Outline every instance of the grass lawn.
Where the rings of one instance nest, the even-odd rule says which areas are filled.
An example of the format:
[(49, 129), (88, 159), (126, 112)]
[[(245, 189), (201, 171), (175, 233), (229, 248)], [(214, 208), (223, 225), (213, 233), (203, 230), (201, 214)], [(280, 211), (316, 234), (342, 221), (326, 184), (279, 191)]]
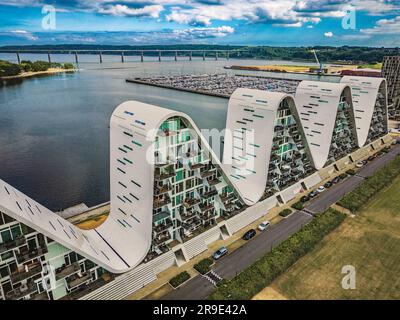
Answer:
[[(353, 218), (346, 219), (340, 226), (321, 241), (313, 251), (301, 259), (284, 274), (272, 283), (271, 288), (288, 299), (400, 299), (400, 176), (392, 184), (378, 194)], [(344, 265), (353, 265), (356, 269), (356, 290), (344, 290), (341, 286), (342, 277), (346, 276), (340, 272)]]

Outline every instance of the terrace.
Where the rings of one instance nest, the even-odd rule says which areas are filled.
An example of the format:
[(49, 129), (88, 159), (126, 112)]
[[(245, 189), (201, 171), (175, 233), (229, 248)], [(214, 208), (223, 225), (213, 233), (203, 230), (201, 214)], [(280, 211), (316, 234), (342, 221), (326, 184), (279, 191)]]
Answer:
[(11, 249), (13, 249), (25, 244), (26, 242), (26, 241), (25, 237), (21, 236), (19, 237), (17, 237), (13, 240), (7, 241), (0, 244), (0, 253), (6, 252), (7, 251)]
[[(18, 271), (11, 274), (10, 277), (11, 280), (14, 284), (29, 278), (33, 277), (38, 274), (42, 273), (42, 265), (38, 262), (33, 264), (25, 266), (24, 266), (18, 270)], [(25, 267), (26, 268), (28, 269), (26, 271)]]
[(57, 281), (77, 272), (81, 270), (79, 263), (76, 262), (72, 264), (67, 266), (65, 266), (65, 265), (57, 269), (56, 270), (56, 279)]
[(38, 248), (37, 248), (29, 250), (30, 249), (21, 250), (21, 252), (20, 253), (16, 253), (16, 258), (18, 263), (21, 264), (31, 260), (37, 257), (39, 257), (47, 253), (48, 251), (47, 247), (40, 247)]

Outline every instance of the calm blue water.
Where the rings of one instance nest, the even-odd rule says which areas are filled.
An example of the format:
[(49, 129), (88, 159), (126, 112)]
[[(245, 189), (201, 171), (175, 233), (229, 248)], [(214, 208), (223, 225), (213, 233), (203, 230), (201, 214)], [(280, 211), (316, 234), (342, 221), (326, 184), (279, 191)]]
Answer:
[[(266, 61), (210, 60), (204, 62), (198, 58), (193, 61), (171, 61), (156, 62), (157, 57), (146, 58), (149, 62), (140, 63), (138, 57), (128, 57), (123, 65), (117, 56), (104, 56), (102, 66), (98, 62), (97, 57), (87, 55), (80, 57), (79, 71), (71, 74), (62, 74), (25, 80), (20, 84), (0, 88), (0, 178), (6, 181), (51, 209), (58, 210), (83, 202), (90, 206), (109, 200), (109, 134), (108, 123), (112, 112), (117, 105), (126, 100), (136, 100), (184, 112), (194, 119), (200, 128), (213, 128), (224, 129), (228, 100), (129, 83), (124, 82), (127, 77), (140, 76), (227, 72), (222, 66), (233, 64), (251, 65), (266, 64)], [(51, 60), (61, 62), (74, 61), (71, 55), (54, 55)], [(34, 55), (25, 55), (21, 59), (46, 60), (46, 56)], [(14, 55), (0, 54), (0, 59), (16, 60)]]

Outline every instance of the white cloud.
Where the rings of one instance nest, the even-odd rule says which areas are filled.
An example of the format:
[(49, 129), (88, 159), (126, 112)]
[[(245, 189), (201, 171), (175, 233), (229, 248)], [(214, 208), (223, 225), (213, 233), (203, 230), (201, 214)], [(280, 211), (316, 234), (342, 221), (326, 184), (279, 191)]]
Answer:
[(367, 35), (383, 35), (387, 34), (394, 35), (400, 35), (400, 16), (398, 16), (392, 19), (382, 19), (377, 21), (375, 26), (372, 28), (365, 29), (361, 29), (360, 32)]
[(324, 36), (328, 38), (330, 38), (334, 36), (335, 35), (331, 32), (328, 32), (324, 33)]
[(182, 37), (187, 38), (194, 38), (198, 39), (207, 38), (219, 38), (224, 37), (230, 34), (234, 33), (235, 29), (229, 26), (220, 26), (222, 27), (208, 28), (196, 28), (182, 29), (174, 30), (174, 34), (182, 38)]
[(159, 18), (160, 14), (165, 8), (161, 5), (151, 5), (145, 6), (141, 8), (131, 8), (126, 5), (116, 4), (117, 5), (112, 5), (99, 9), (99, 13), (105, 14), (109, 14), (117, 16), (129, 16), (146, 17)]
[(32, 33), (25, 30), (13, 30), (9, 32), (17, 37), (21, 37), (24, 38), (28, 40), (34, 41), (38, 40), (38, 37), (32, 34)]

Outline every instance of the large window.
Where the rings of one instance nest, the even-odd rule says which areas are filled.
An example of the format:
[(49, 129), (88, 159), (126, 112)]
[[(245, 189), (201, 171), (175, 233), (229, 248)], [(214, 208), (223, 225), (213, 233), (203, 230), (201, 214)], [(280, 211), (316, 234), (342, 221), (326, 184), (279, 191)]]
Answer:
[(2, 242), (12, 241), (10, 240), (12, 240), (12, 236), (10, 231), (11, 230), (7, 229), (3, 231), (1, 231), (1, 234), (0, 232)]

